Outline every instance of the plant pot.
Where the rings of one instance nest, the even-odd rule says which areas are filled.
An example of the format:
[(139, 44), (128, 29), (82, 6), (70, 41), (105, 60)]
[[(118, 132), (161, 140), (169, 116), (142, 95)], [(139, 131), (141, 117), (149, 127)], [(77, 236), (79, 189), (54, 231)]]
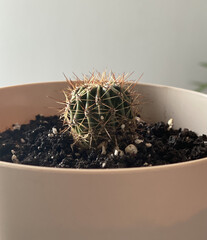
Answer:
[[(116, 240), (136, 239), (149, 240), (207, 240), (207, 158), (194, 161), (169, 165), (144, 168), (91, 170), (75, 169), (61, 169), (29, 166), (10, 163), (0, 162), (0, 240), (66, 240), (70, 239), (75, 240)], [(207, 132), (207, 95), (177, 88), (153, 85), (141, 84), (136, 86), (136, 90), (143, 95), (143, 102), (142, 117), (148, 121), (166, 121), (173, 116), (175, 128), (186, 127), (200, 134)], [(59, 83), (45, 83), (17, 86), (0, 89), (0, 130), (3, 131), (14, 123), (26, 123), (38, 114), (53, 115), (57, 113), (58, 104), (51, 97), (58, 100), (63, 99), (62, 91), (67, 83), (57, 82)]]

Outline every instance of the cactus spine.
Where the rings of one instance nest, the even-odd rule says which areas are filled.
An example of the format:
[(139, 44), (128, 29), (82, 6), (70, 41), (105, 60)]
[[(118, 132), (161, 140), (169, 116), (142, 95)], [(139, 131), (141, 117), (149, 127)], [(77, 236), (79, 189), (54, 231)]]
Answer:
[(84, 76), (83, 81), (77, 78), (75, 82), (67, 79), (70, 88), (65, 92), (66, 104), (63, 115), (65, 124), (69, 127), (76, 143), (79, 143), (88, 147), (94, 147), (104, 141), (112, 141), (116, 143), (116, 133), (118, 128), (125, 122), (129, 120), (133, 121), (136, 111), (135, 111), (137, 103), (132, 93), (132, 90), (134, 83), (128, 83), (124, 80), (128, 77), (124, 74), (116, 78), (113, 73), (107, 75), (105, 71), (103, 74), (93, 74), (89, 77)]

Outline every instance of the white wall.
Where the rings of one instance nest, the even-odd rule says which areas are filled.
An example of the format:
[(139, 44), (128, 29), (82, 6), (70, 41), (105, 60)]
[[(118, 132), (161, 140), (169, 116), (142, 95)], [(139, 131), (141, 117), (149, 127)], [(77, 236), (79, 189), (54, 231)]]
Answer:
[(136, 78), (144, 72), (144, 76), (141, 81), (154, 83), (165, 84), (187, 88), (194, 88), (192, 81), (196, 80), (207, 81), (207, 70), (199, 66), (199, 62), (207, 60), (207, 0), (201, 0), (82, 0), (0, 0), (0, 86), (4, 86), (32, 82), (63, 80), (62, 72), (69, 76), (74, 72), (78, 74), (87, 73), (94, 69), (101, 71), (107, 68), (119, 73), (135, 71), (134, 78)]

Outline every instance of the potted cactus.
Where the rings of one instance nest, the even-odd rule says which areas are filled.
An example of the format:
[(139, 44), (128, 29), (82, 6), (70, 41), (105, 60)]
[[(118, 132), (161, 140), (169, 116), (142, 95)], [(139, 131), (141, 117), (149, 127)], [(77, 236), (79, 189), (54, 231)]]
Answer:
[[(139, 239), (195, 239), (198, 235), (200, 240), (206, 239), (207, 233), (205, 225), (207, 218), (207, 193), (204, 182), (206, 181), (207, 161), (204, 157), (205, 149), (205, 136), (198, 137), (193, 131), (179, 129), (188, 128), (200, 134), (206, 133), (206, 125), (207, 113), (206, 109), (207, 99), (206, 95), (186, 90), (163, 86), (125, 82), (125, 74), (117, 78), (112, 74), (109, 79), (105, 73), (98, 77), (94, 75), (81, 81), (80, 80), (64, 82), (25, 85), (0, 89), (0, 131), (3, 132), (15, 123), (20, 123), (13, 126), (13, 131), (5, 132), (12, 138), (14, 132), (18, 139), (12, 147), (13, 152), (10, 151), (10, 162), (0, 161), (0, 238), (9, 240), (62, 239)], [(193, 148), (198, 150), (200, 160), (177, 163), (172, 155), (172, 149), (180, 140), (182, 145), (191, 146), (191, 150), (179, 152), (175, 159), (189, 154)], [(60, 100), (64, 105), (61, 114), (64, 124), (61, 128), (61, 121), (56, 124), (57, 118), (51, 118), (57, 111), (59, 104), (46, 97), (47, 95)], [(26, 165), (31, 163), (30, 159), (40, 155), (45, 156), (52, 164), (47, 166), (44, 162), (39, 161), (43, 167)], [(31, 122), (32, 127), (37, 121), (41, 126), (37, 129), (31, 129), (29, 136), (21, 135), (22, 128), (27, 130), (28, 122), (38, 114), (42, 114), (46, 117), (39, 116)], [(103, 169), (79, 169), (76, 160), (84, 157), (89, 156), (86, 166)], [(28, 151), (21, 165), (22, 149), (33, 149), (34, 155)], [(156, 158), (155, 165), (166, 164), (159, 166), (150, 166), (150, 155)], [(62, 154), (63, 159), (51, 168), (55, 158)], [(9, 144), (1, 142), (1, 161), (3, 152)], [(167, 153), (163, 154), (163, 144), (162, 139), (167, 145)], [(140, 97), (146, 102), (140, 112)], [(34, 137), (31, 148), (28, 145), (30, 135)], [(164, 161), (158, 154), (158, 148), (163, 155)], [(72, 168), (65, 168), (69, 163), (73, 162)], [(61, 152), (58, 144), (67, 149)], [(167, 157), (175, 164), (167, 164)], [(62, 90), (68, 88), (63, 96)], [(48, 138), (44, 144), (44, 136)], [(137, 168), (139, 162), (142, 168)], [(53, 150), (51, 143), (56, 146)], [(175, 124), (173, 128), (172, 116)], [(155, 145), (156, 137), (159, 141)], [(48, 123), (51, 119), (52, 125)]]
[(133, 90), (138, 84), (135, 82), (126, 81), (128, 76), (125, 73), (117, 77), (112, 73), (108, 74), (105, 72), (90, 75), (89, 77), (85, 76), (83, 80), (77, 78), (75, 82), (67, 79), (67, 88), (64, 92), (65, 99), (62, 101), (63, 107), (61, 114), (61, 121), (56, 117), (45, 118), (44, 116), (37, 116), (36, 121), (32, 121), (30, 125), (14, 125), (12, 130), (8, 130), (1, 135), (2, 146), (0, 146), (0, 151), (2, 154), (2, 160), (11, 162), (31, 165), (57, 167), (64, 168), (121, 168), (159, 165), (186, 161), (198, 159), (207, 156), (207, 147), (204, 143), (207, 138), (205, 135), (198, 136), (193, 132), (187, 129), (173, 129), (173, 120), (171, 117), (166, 123), (162, 122), (149, 124), (140, 118), (140, 94)]

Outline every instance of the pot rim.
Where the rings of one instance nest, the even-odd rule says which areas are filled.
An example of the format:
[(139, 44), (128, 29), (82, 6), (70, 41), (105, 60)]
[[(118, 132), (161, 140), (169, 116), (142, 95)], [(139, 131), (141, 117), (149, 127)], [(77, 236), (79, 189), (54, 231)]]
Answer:
[[(141, 85), (145, 86), (149, 86), (162, 88), (171, 89), (178, 91), (182, 91), (184, 92), (193, 94), (202, 96), (206, 98), (207, 98), (207, 94), (203, 93), (188, 89), (172, 86), (160, 84), (150, 83), (143, 83), (137, 82), (135, 83)], [(38, 82), (23, 84), (18, 84), (4, 87), (0, 87), (0, 90), (13, 88), (27, 86), (41, 85), (50, 84), (67, 84), (67, 82), (65, 81), (59, 80), (61, 81), (52, 81), (42, 82)]]
[(36, 172), (41, 172), (60, 173), (81, 174), (114, 174), (135, 173), (140, 173), (154, 171), (152, 172), (171, 170), (175, 170), (179, 168), (195, 167), (198, 165), (202, 165), (206, 163), (207, 161), (207, 157), (199, 159), (183, 162), (171, 164), (153, 166), (143, 167), (122, 168), (100, 169), (86, 169), (64, 168), (47, 167), (41, 166), (36, 166), (21, 164), (0, 161), (0, 168), (14, 169), (19, 170), (29, 171)]
[[(37, 166), (27, 165), (14, 163), (6, 162), (0, 160), (0, 168), (7, 168), (20, 170), (35, 171), (39, 171), (55, 173), (60, 173), (83, 174), (105, 174), (124, 173), (128, 173), (157, 171), (163, 170), (164, 171), (167, 169), (174, 169), (192, 166), (193, 167), (197, 166), (197, 165), (206, 163), (207, 161), (207, 157), (200, 159), (177, 163), (163, 165), (143, 167), (122, 168), (100, 169), (86, 169), (64, 168), (59, 168), (51, 167)], [(207, 98), (207, 94), (198, 92), (192, 90), (164, 85), (148, 83), (140, 83), (138, 82), (139, 85), (149, 86), (161, 88), (172, 89), (177, 91), (181, 91), (186, 92), (197, 95)], [(25, 86), (43, 85), (48, 84), (63, 84), (63, 83), (67, 84), (67, 82), (63, 81), (51, 81), (49, 82), (40, 82), (24, 84), (8, 86), (6, 87), (0, 87), (0, 90), (14, 88), (19, 88)]]

